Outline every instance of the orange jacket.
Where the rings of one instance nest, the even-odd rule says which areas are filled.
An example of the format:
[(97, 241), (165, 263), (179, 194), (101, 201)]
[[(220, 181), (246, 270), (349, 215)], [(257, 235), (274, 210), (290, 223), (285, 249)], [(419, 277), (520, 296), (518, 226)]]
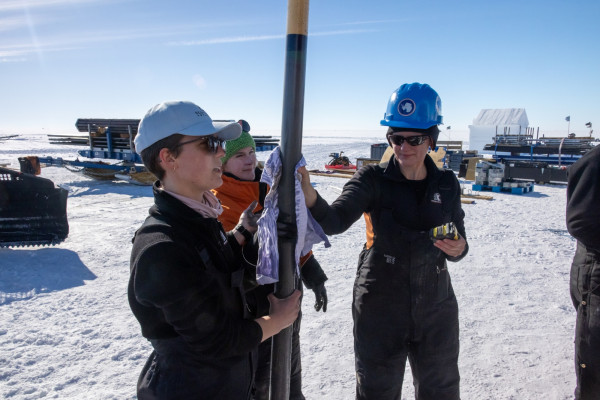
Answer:
[[(223, 212), (218, 219), (222, 224), (226, 232), (232, 230), (238, 223), (240, 216), (245, 209), (255, 200), (260, 202), (259, 197), (261, 185), (265, 185), (266, 189), (265, 194), (268, 190), (268, 184), (257, 181), (243, 181), (224, 174), (222, 175), (223, 183), (219, 188), (211, 190), (221, 202), (223, 208)], [(260, 203), (254, 211), (259, 211), (264, 208)]]
[[(226, 232), (230, 231), (238, 224), (240, 216), (245, 209), (250, 205), (252, 201), (258, 201), (259, 203), (254, 211), (256, 212), (262, 210), (264, 198), (260, 198), (261, 187), (265, 194), (269, 191), (270, 187), (265, 183), (259, 181), (261, 173), (258, 167), (255, 181), (243, 181), (231, 176), (224, 174), (222, 176), (223, 183), (219, 188), (211, 190), (221, 202), (223, 208), (223, 212), (218, 219), (222, 224)], [(312, 255), (312, 250), (308, 253), (300, 258), (300, 266)]]

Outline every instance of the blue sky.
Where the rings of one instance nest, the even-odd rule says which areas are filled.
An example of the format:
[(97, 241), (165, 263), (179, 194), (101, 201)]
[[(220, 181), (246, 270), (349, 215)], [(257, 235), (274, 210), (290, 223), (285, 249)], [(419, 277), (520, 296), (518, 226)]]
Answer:
[[(449, 1), (445, 0), (313, 0), (310, 4), (304, 119), (304, 130), (377, 131), (391, 92), (404, 82), (428, 82), (442, 97), (444, 122), (456, 131), (465, 131), (482, 108), (525, 108), (531, 125), (547, 131), (567, 131), (566, 115), (571, 115), (571, 132), (586, 133), (585, 122), (600, 126), (600, 2), (596, 0)], [(168, 100), (191, 100), (206, 110), (214, 119), (248, 119), (254, 134), (281, 129), (287, 2), (280, 0), (159, 1), (151, 0), (0, 0), (0, 133), (76, 133), (76, 118), (141, 118), (152, 105)]]

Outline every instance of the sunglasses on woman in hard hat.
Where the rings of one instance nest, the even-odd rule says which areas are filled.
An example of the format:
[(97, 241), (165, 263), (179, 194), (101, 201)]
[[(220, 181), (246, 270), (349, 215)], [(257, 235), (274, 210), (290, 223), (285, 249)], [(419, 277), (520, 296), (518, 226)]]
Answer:
[(213, 136), (204, 136), (193, 139), (179, 143), (174, 148), (180, 147), (187, 144), (200, 141), (205, 141), (207, 145), (209, 151), (215, 154), (218, 152), (219, 146), (225, 151), (225, 145), (226, 141)]
[(424, 135), (412, 136), (406, 137), (398, 135), (388, 135), (388, 140), (395, 145), (401, 146), (405, 140), (409, 145), (414, 146), (418, 146), (424, 143), (427, 138), (429, 138), (429, 135)]

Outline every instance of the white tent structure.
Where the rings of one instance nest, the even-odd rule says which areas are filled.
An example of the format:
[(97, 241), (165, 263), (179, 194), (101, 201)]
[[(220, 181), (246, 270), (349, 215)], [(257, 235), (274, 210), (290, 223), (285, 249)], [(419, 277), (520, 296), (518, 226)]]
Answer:
[(469, 150), (477, 150), (481, 154), (485, 145), (492, 143), (495, 135), (509, 134), (513, 135), (526, 134), (527, 129), (529, 124), (525, 109), (521, 108), (511, 108), (507, 109), (482, 109), (477, 117), (473, 120), (473, 124), (469, 126)]

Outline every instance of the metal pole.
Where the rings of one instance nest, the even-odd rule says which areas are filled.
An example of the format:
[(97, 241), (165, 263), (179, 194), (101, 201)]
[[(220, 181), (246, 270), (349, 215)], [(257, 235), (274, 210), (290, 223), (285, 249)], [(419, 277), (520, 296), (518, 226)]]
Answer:
[(93, 158), (93, 141), (91, 131), (91, 125), (89, 124), (87, 124), (88, 130), (88, 137), (89, 143), (90, 157), (88, 158)]
[[(281, 145), (282, 168), (280, 182), (278, 189), (279, 213), (279, 220), (291, 224), (295, 224), (295, 167), (301, 156), (304, 96), (308, 23), (308, 0), (288, 0), (288, 12), (285, 63), (284, 94), (283, 99)], [(270, 400), (288, 400), (290, 391), (292, 325), (273, 337), (271, 359), (271, 383)], [(296, 274), (295, 255), (295, 241), (285, 241), (280, 238), (278, 242), (279, 260), (279, 280), (275, 288), (275, 295), (280, 298), (288, 297), (298, 285), (299, 278)]]

